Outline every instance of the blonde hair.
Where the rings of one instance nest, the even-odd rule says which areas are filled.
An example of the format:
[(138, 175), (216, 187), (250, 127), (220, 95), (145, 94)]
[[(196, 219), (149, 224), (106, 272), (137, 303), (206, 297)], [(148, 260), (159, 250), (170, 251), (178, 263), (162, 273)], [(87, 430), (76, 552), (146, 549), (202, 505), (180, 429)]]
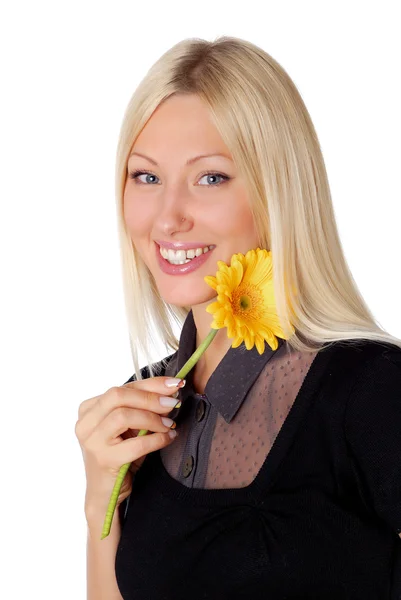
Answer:
[(359, 291), (345, 259), (336, 223), (325, 165), (315, 129), (300, 94), (287, 73), (269, 54), (250, 42), (235, 37), (221, 36), (214, 41), (192, 38), (183, 40), (164, 53), (150, 69), (133, 94), (123, 116), (116, 157), (116, 195), (123, 284), (132, 356), (137, 379), (142, 379), (138, 359), (140, 351), (146, 358), (150, 376), (154, 376), (151, 346), (163, 341), (167, 352), (178, 350), (178, 340), (174, 335), (172, 324), (182, 325), (190, 309), (167, 304), (160, 296), (153, 277), (136, 251), (125, 225), (123, 214), (123, 197), (127, 174), (128, 158), (137, 137), (159, 104), (174, 94), (196, 94), (209, 108), (216, 127), (231, 153), (236, 166), (247, 185), (260, 247), (272, 250), (275, 299), (284, 334), (289, 335), (288, 322), (294, 327), (295, 333), (287, 339), (289, 346), (298, 351), (316, 351), (329, 343), (341, 340), (362, 339), (394, 344), (401, 347), (401, 340), (384, 331), (376, 322)]

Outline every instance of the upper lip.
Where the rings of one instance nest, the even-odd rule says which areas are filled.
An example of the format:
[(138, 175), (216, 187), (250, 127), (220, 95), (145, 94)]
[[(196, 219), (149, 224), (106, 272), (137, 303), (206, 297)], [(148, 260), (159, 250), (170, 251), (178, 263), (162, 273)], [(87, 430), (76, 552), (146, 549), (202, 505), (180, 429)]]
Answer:
[(165, 248), (175, 250), (185, 250), (215, 246), (212, 244), (208, 244), (185, 242), (170, 242), (159, 240), (155, 240), (158, 245)]

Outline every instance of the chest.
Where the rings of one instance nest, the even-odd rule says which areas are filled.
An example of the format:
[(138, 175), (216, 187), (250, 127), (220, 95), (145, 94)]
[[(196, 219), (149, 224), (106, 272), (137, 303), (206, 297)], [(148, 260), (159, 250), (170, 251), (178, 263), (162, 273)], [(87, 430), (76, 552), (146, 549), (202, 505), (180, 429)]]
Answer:
[(196, 365), (193, 372), (192, 376), (192, 380), (194, 391), (199, 394), (204, 394), (207, 383), (212, 373), (203, 372), (196, 369)]

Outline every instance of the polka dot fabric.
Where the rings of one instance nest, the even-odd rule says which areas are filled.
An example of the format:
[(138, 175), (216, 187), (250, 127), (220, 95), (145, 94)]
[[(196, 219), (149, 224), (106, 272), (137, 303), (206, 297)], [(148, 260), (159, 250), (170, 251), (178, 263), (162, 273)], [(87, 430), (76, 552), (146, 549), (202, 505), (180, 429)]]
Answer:
[[(311, 352), (305, 353), (290, 351), (286, 342), (273, 354), (244, 398), (238, 411), (230, 423), (213, 407), (206, 393), (200, 394), (193, 389), (192, 382), (188, 382), (190, 392), (185, 395), (182, 408), (177, 410), (176, 418), (179, 435), (175, 443), (160, 450), (163, 463), (170, 476), (191, 487), (213, 488), (218, 489), (246, 487), (254, 480), (272, 447), (293, 404), (316, 354)], [(197, 420), (199, 401), (205, 405), (205, 416), (201, 423)], [(192, 477), (188, 477), (186, 467), (191, 456), (193, 460), (192, 470), (196, 472)], [(237, 385), (241, 385), (241, 381), (237, 380)]]

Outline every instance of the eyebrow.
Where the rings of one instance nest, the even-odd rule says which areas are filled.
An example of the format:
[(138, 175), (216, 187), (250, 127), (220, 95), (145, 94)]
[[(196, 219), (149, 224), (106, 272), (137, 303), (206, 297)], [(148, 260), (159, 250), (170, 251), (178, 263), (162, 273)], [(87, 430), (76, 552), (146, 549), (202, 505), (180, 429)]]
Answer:
[[(206, 158), (214, 156), (220, 156), (225, 158), (229, 160), (233, 160), (230, 157), (225, 154), (221, 153), (214, 153), (212, 154), (206, 154), (198, 155), (189, 159), (186, 161), (186, 165), (190, 165), (203, 158)], [(153, 165), (158, 166), (158, 163), (151, 158), (141, 153), (136, 152), (132, 152), (129, 157), (136, 155), (145, 159), (152, 163)]]

